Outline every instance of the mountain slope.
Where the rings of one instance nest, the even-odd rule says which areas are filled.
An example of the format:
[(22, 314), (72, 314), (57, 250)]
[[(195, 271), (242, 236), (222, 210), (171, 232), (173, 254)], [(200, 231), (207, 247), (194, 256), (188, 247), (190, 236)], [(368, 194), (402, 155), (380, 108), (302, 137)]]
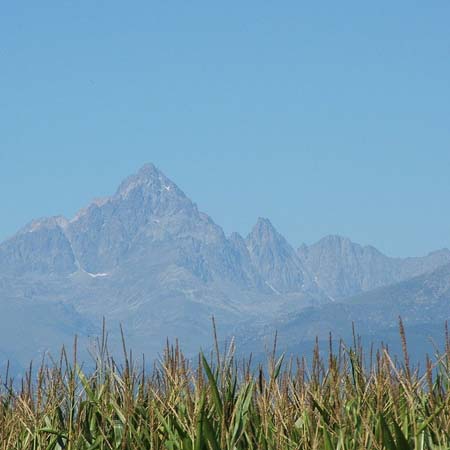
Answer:
[(58, 217), (33, 221), (13, 237), (0, 245), (0, 273), (15, 275), (21, 275), (25, 273), (44, 274), (69, 274), (77, 270), (75, 258), (70, 242), (65, 233), (66, 222), (64, 218)]
[(278, 294), (294, 292), (307, 292), (313, 290), (317, 291), (317, 287), (308, 274), (297, 254), (284, 237), (279, 234), (268, 219), (259, 218), (253, 229), (246, 239), (246, 243), (250, 256), (252, 262), (267, 284), (274, 292)]
[(450, 321), (450, 263), (432, 271), (395, 284), (363, 293), (340, 302), (329, 303), (325, 305), (307, 308), (295, 314), (288, 314), (274, 318), (273, 322), (264, 327), (247, 328), (247, 339), (242, 339), (244, 352), (264, 353), (263, 345), (269, 345), (276, 331), (279, 350), (293, 353), (310, 355), (318, 337), (322, 349), (328, 349), (329, 334), (332, 333), (336, 341), (341, 339), (348, 344), (353, 343), (353, 327), (368, 349), (372, 343), (378, 346), (382, 343), (389, 346), (393, 354), (402, 355), (402, 344), (399, 334), (399, 316), (405, 327), (409, 351), (412, 361), (423, 361), (426, 353), (431, 354), (436, 351), (436, 346), (443, 351), (445, 345), (444, 338), (445, 321)]
[(384, 286), (392, 284), (433, 270), (440, 266), (450, 262), (450, 250), (446, 249), (431, 253), (425, 257), (407, 258), (390, 258), (380, 252), (372, 246), (362, 246), (340, 236), (328, 236), (313, 245), (300, 247), (298, 251), (299, 258), (321, 288), (333, 299), (341, 299)]

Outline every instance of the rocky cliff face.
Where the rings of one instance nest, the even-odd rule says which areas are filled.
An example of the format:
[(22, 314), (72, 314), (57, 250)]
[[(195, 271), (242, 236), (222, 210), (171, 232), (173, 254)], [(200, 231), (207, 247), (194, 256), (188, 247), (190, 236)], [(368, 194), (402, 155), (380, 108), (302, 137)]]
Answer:
[(384, 286), (389, 285), (431, 271), (444, 264), (450, 262), (450, 251), (446, 249), (432, 253), (424, 257), (408, 258), (390, 258), (380, 252), (372, 246), (362, 246), (340, 236), (328, 236), (313, 245), (300, 247), (298, 251), (299, 258), (321, 288), (333, 299), (341, 299)]
[(266, 284), (274, 293), (279, 294), (297, 292), (302, 292), (317, 291), (317, 287), (304, 267), (302, 262), (294, 250), (284, 237), (279, 234), (268, 219), (259, 218), (256, 224), (246, 240), (247, 248), (252, 262), (256, 270), (260, 275)]
[(70, 242), (65, 233), (66, 221), (60, 217), (56, 217), (33, 221), (13, 237), (0, 245), (0, 273), (21, 276), (25, 274), (58, 275), (69, 274), (77, 270), (75, 257)]

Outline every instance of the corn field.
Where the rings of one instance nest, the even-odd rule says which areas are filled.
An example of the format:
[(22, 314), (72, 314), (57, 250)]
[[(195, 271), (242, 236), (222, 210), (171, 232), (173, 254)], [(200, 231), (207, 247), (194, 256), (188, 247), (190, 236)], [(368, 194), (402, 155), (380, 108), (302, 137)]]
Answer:
[(274, 351), (269, 354), (267, 364), (257, 367), (250, 361), (237, 360), (232, 342), (224, 352), (219, 352), (217, 341), (214, 351), (206, 355), (201, 353), (195, 361), (185, 359), (178, 345), (167, 346), (163, 357), (148, 374), (143, 363), (137, 364), (125, 349), (123, 364), (117, 364), (107, 351), (106, 338), (100, 339), (94, 368), (88, 372), (79, 365), (76, 356), (76, 342), (70, 359), (64, 348), (58, 361), (44, 363), (36, 371), (31, 367), (19, 386), (6, 375), (0, 391), (0, 449), (58, 450), (62, 449), (183, 450), (276, 450), (306, 449), (343, 450), (378, 449), (397, 450), (450, 449), (450, 397), (448, 392), (450, 375), (450, 342), (446, 331), (446, 346), (441, 353), (427, 359), (425, 367), (419, 369), (410, 366), (403, 325), (399, 322), (404, 354), (400, 360), (394, 359), (386, 348), (370, 351), (368, 356), (356, 338), (350, 347), (330, 341), (325, 351), (316, 345), (312, 360), (308, 365), (304, 358), (285, 358)]

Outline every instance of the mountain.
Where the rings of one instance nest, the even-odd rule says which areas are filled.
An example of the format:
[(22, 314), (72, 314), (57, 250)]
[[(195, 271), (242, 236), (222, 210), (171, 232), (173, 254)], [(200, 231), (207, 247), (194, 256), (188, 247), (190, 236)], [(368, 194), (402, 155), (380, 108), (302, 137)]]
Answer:
[(384, 286), (408, 279), (418, 275), (432, 271), (438, 267), (450, 262), (450, 250), (444, 249), (431, 253), (424, 257), (404, 258), (390, 258), (371, 246), (362, 246), (351, 241), (347, 238), (336, 236), (327, 236), (309, 247), (304, 245), (298, 249), (299, 258), (322, 290), (333, 300), (341, 299)]
[[(41, 311), (56, 311), (62, 304), (67, 310), (62, 316), (64, 335), (54, 335), (54, 343), (66, 342), (66, 335), (78, 333), (87, 339), (97, 331), (90, 324), (100, 324), (104, 316), (111, 329), (117, 329), (123, 323), (130, 344), (137, 350), (152, 355), (161, 350), (167, 336), (178, 337), (188, 348), (196, 350), (210, 340), (210, 319), (213, 314), (228, 333), (246, 321), (260, 321), (283, 310), (299, 310), (306, 306), (324, 301), (324, 297), (305, 272), (296, 253), (272, 226), (266, 231), (261, 220), (246, 240), (234, 232), (229, 238), (209, 216), (199, 211), (196, 205), (170, 180), (150, 163), (122, 182), (114, 195), (93, 202), (69, 220), (62, 217), (45, 218), (34, 221), (0, 245), (0, 298), (9, 304), (18, 304), (26, 299), (31, 308), (21, 310), (4, 308), (3, 318), (7, 321), (20, 320), (21, 315), (34, 310), (30, 306), (38, 305)], [(23, 354), (16, 350), (12, 356), (24, 362), (33, 356), (32, 347), (25, 342)], [(26, 334), (18, 335), (11, 333), (4, 347), (18, 348), (7, 342), (14, 339), (17, 344), (27, 339)], [(42, 330), (42, 348), (48, 348), (48, 321), (44, 321), (47, 328)], [(40, 341), (38, 329), (42, 321), (39, 315), (33, 325), (36, 329), (33, 340)], [(79, 326), (83, 319), (90, 325), (88, 333)], [(55, 329), (61, 328), (55, 320)]]
[[(97, 334), (104, 317), (111, 332), (110, 343), (113, 351), (120, 348), (119, 324), (123, 325), (129, 346), (137, 353), (145, 352), (149, 360), (159, 354), (167, 338), (179, 338), (188, 354), (211, 343), (211, 316), (215, 317), (222, 337), (235, 335), (255, 350), (278, 327), (291, 347), (299, 335), (309, 336), (326, 330), (337, 324), (342, 331), (354, 317), (363, 317), (365, 329), (381, 334), (386, 321), (378, 318), (394, 317), (398, 310), (394, 302), (369, 302), (365, 299), (347, 301), (348, 297), (358, 294), (375, 295), (375, 288), (390, 286), (401, 280), (414, 280), (416, 275), (426, 274), (450, 262), (449, 250), (438, 251), (422, 258), (389, 258), (372, 247), (363, 247), (341, 237), (328, 237), (311, 246), (302, 246), (297, 252), (268, 220), (260, 218), (246, 238), (234, 232), (229, 236), (206, 214), (200, 211), (181, 189), (153, 165), (148, 164), (122, 182), (113, 195), (93, 202), (70, 219), (58, 216), (33, 221), (0, 245), (0, 356), (14, 360), (19, 368), (48, 351), (55, 352), (61, 344), (69, 345), (74, 333), (79, 336), (80, 348), (88, 348)], [(418, 321), (410, 323), (430, 325), (417, 308), (412, 310)], [(443, 301), (440, 315), (436, 322), (449, 314)], [(427, 293), (423, 290), (423, 304), (427, 305)]]
[(243, 341), (243, 352), (263, 350), (261, 343), (269, 346), (276, 331), (279, 350), (289, 353), (310, 355), (317, 337), (323, 352), (328, 350), (328, 341), (330, 333), (336, 338), (341, 339), (348, 344), (353, 342), (353, 328), (368, 350), (372, 343), (378, 346), (383, 343), (388, 344), (392, 353), (402, 358), (402, 343), (399, 334), (399, 316), (405, 327), (409, 352), (412, 361), (422, 361), (426, 353), (434, 354), (438, 348), (441, 352), (445, 349), (445, 322), (450, 320), (450, 264), (446, 264), (430, 272), (387, 286), (358, 294), (345, 300), (303, 309), (297, 313), (276, 317), (273, 322), (262, 328), (255, 327), (247, 329), (248, 338)]

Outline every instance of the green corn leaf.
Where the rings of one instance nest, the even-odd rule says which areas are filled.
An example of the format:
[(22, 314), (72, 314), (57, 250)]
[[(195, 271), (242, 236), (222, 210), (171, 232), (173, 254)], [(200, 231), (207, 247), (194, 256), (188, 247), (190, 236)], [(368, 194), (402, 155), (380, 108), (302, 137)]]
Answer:
[(204, 419), (204, 424), (203, 422), (204, 427), (203, 432), (207, 441), (208, 441), (210, 445), (212, 450), (221, 450), (216, 438), (213, 427), (210, 420), (206, 417)]
[(330, 435), (325, 425), (324, 424), (323, 428), (324, 450), (335, 450), (332, 445)]
[(399, 426), (393, 418), (393, 423), (395, 435), (397, 443), (397, 449), (400, 450), (413, 450), (413, 449), (409, 444), (403, 432)]
[(203, 434), (205, 415), (204, 407), (205, 403), (205, 393), (203, 392), (200, 400), (199, 407), (199, 414), (197, 419), (196, 430), (195, 441), (194, 446), (194, 450), (203, 450), (205, 447), (204, 435)]
[(388, 450), (398, 450), (388, 426), (386, 421), (382, 413), (379, 414), (379, 419), (381, 435), (381, 439), (382, 443), (387, 449)]
[(273, 374), (272, 376), (273, 380), (276, 380), (278, 377), (280, 373), (285, 355), (284, 352), (280, 357), (275, 365)]
[(205, 357), (202, 352), (201, 356), (203, 365), (203, 366), (207, 375), (208, 380), (212, 391), (213, 399), (216, 409), (216, 411), (221, 419), (223, 416), (223, 407), (219, 392), (217, 385), (217, 382)]

